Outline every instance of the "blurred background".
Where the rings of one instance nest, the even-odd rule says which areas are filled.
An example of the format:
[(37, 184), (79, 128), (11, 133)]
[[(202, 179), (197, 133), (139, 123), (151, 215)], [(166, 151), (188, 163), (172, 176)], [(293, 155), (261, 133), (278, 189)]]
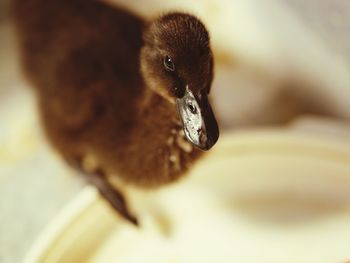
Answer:
[[(346, 0), (270, 0), (266, 1), (250, 0), (204, 0), (200, 1), (122, 0), (109, 0), (110, 4), (122, 6), (148, 18), (167, 10), (187, 10), (199, 16), (207, 26), (210, 32), (216, 61), (215, 76), (212, 96), (221, 127), (227, 132), (241, 130), (254, 130), (269, 127), (296, 127), (311, 133), (324, 132), (330, 133), (337, 137), (341, 136), (350, 145), (350, 39), (350, 2)], [(85, 184), (70, 171), (46, 142), (41, 130), (36, 110), (35, 99), (27, 83), (20, 72), (15, 39), (9, 15), (10, 0), (0, 0), (0, 234), (0, 263), (20, 262), (41, 231), (69, 200), (79, 192)]]

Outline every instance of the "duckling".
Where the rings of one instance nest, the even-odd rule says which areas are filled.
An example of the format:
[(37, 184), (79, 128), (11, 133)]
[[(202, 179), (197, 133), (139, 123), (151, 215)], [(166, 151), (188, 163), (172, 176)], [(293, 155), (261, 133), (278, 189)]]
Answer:
[(213, 77), (213, 59), (208, 32), (202, 22), (190, 13), (172, 12), (164, 14), (151, 21), (147, 21), (130, 12), (96, 0), (13, 0), (13, 17), (19, 43), (23, 72), (34, 88), (44, 129), (49, 141), (68, 163), (83, 171), (88, 179), (120, 214), (133, 223), (137, 225), (137, 218), (130, 213), (122, 194), (110, 181), (112, 177), (117, 177), (127, 184), (148, 188), (157, 187), (175, 181), (186, 173), (192, 165), (198, 159), (217, 142), (219, 135), (218, 125), (208, 99)]

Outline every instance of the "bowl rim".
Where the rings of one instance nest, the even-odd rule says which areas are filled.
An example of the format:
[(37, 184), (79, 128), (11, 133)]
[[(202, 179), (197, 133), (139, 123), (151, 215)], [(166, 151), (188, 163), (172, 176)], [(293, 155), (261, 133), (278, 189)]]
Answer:
[[(316, 154), (316, 158), (322, 158), (334, 160), (342, 162), (347, 162), (350, 166), (350, 139), (348, 146), (344, 141), (329, 135), (321, 135), (310, 133), (302, 133), (284, 129), (264, 129), (255, 131), (243, 131), (224, 133), (221, 139), (209, 154), (203, 159), (211, 158), (215, 160), (229, 154), (246, 154), (253, 150), (254, 153), (263, 152), (275, 153), (279, 155), (284, 154), (299, 154), (301, 150), (304, 154), (313, 154), (322, 151), (320, 154)], [(100, 200), (97, 190), (91, 186), (85, 186), (58, 214), (54, 219), (50, 221), (36, 240), (25, 256), (23, 263), (40, 263), (50, 251), (55, 243), (64, 233), (65, 229), (81, 214), (95, 204)], [(279, 147), (267, 147), (272, 145)]]

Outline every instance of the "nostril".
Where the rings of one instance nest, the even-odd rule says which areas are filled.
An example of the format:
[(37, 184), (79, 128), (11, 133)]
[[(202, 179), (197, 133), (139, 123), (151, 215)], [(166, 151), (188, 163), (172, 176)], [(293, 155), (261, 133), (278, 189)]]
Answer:
[(197, 111), (195, 106), (191, 104), (189, 104), (188, 107), (191, 112), (191, 113), (196, 114)]

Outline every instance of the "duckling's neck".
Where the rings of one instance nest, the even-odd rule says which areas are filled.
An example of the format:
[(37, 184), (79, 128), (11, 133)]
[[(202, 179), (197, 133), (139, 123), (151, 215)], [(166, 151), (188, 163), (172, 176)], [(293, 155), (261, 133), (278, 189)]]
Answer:
[[(178, 131), (182, 130), (180, 121), (175, 103), (173, 103), (155, 92), (149, 88), (145, 88), (144, 93), (141, 99), (139, 110), (139, 115), (141, 119), (152, 120), (146, 124), (145, 123), (142, 125), (148, 125), (157, 124), (156, 128), (157, 127), (171, 127), (171, 129), (175, 129)], [(152, 127), (153, 129), (156, 127)]]
[[(129, 158), (125, 168), (129, 175), (128, 180), (139, 185), (150, 186), (155, 186), (170, 182), (175, 180), (183, 174), (202, 153), (191, 145), (185, 138), (184, 134), (177, 110), (176, 105), (163, 98), (148, 88), (140, 99), (138, 106), (138, 113), (136, 125), (130, 135), (130, 143), (127, 147), (123, 149), (123, 154)], [(130, 180), (130, 176), (135, 176), (134, 180)], [(132, 160), (129, 156), (133, 156)]]

